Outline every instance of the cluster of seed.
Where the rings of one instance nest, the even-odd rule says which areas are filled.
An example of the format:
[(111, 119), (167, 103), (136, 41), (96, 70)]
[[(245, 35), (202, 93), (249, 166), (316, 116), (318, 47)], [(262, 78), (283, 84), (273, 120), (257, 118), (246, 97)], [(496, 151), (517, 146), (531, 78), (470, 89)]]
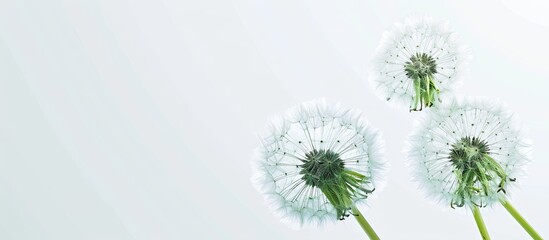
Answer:
[(502, 110), (499, 106), (493, 105), (485, 101), (474, 101), (468, 100), (460, 103), (455, 101), (449, 105), (431, 112), (426, 120), (413, 135), (411, 141), (410, 157), (418, 164), (417, 169), (419, 176), (429, 191), (439, 197), (453, 208), (458, 207), (484, 207), (498, 201), (502, 194), (506, 194), (512, 182), (516, 180), (518, 167), (524, 164), (529, 158), (529, 145), (522, 140), (518, 132), (512, 125), (513, 120), (510, 114)]
[(305, 103), (296, 108), (289, 110), (284, 117), (273, 123), (269, 134), (262, 139), (261, 158), (259, 169), (261, 173), (259, 181), (263, 184), (271, 187), (260, 186), (266, 194), (275, 198), (276, 208), (284, 219), (298, 220), (298, 222), (323, 222), (326, 218), (344, 219), (352, 214), (351, 208), (368, 197), (375, 190), (374, 179), (375, 173), (380, 166), (379, 148), (380, 140), (377, 132), (366, 125), (358, 111), (342, 108), (337, 105), (329, 107), (324, 102), (314, 101), (309, 103)]

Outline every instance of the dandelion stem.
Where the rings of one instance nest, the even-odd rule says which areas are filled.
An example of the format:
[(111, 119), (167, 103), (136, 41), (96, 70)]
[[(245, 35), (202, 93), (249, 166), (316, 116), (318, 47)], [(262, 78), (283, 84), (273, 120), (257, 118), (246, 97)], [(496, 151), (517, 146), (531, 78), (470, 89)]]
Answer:
[(483, 219), (479, 209), (478, 206), (474, 206), (473, 211), (474, 218), (478, 227), (478, 228), (483, 240), (489, 240), (491, 239), (489, 235)]
[(543, 239), (533, 228), (507, 200), (501, 199), (503, 200), (500, 200), (501, 203), (506, 209), (515, 219), (526, 231), (534, 240), (541, 240)]
[(372, 227), (357, 208), (353, 206), (352, 208), (352, 212), (355, 217), (357, 221), (371, 240), (380, 240), (380, 239)]

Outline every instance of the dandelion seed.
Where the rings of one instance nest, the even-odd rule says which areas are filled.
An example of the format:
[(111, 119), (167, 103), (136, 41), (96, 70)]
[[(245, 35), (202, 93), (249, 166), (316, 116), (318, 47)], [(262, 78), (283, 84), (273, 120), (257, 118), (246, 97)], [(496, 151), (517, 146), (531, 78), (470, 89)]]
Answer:
[(517, 182), (521, 175), (521, 169), (530, 159), (530, 145), (522, 136), (512, 115), (495, 103), (484, 100), (469, 100), (461, 102), (454, 101), (447, 106), (439, 107), (429, 112), (427, 117), (412, 135), (409, 141), (409, 159), (415, 167), (416, 178), (430, 195), (452, 208), (466, 207), (472, 210), (483, 237), (488, 237), (479, 209), (497, 202), (510, 206), (507, 197), (511, 189)]
[(408, 105), (411, 111), (418, 111), (436, 104), (436, 100), (441, 101), (441, 96), (451, 91), (455, 84), (459, 79), (464, 70), (464, 66), (469, 57), (466, 48), (457, 43), (457, 36), (447, 28), (447, 24), (428, 17), (409, 17), (402, 23), (398, 23), (391, 29), (384, 33), (381, 44), (377, 50), (373, 68), (370, 75), (380, 97), (389, 100), (396, 100)]
[(365, 201), (379, 187), (380, 173), (384, 165), (381, 154), (382, 140), (379, 132), (368, 125), (359, 111), (343, 108), (338, 105), (329, 105), (322, 99), (302, 104), (286, 112), (284, 116), (272, 122), (269, 131), (262, 139), (262, 146), (258, 150), (258, 156), (254, 163), (254, 181), (258, 190), (266, 195), (269, 203), (285, 222), (297, 221), (299, 225), (323, 223), (328, 220), (344, 219), (352, 214), (363, 219), (355, 206)]

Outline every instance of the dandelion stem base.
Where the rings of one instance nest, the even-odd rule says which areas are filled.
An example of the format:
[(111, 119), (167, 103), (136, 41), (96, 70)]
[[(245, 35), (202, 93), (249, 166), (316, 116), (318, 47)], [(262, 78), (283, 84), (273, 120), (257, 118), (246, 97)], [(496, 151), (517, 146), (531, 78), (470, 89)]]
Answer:
[(380, 240), (379, 236), (376, 233), (372, 227), (357, 208), (353, 206), (352, 208), (352, 212), (355, 217), (357, 221), (371, 240)]
[(483, 240), (489, 240), (491, 239), (489, 235), (485, 224), (479, 209), (478, 206), (474, 206), (473, 211), (474, 218), (478, 227), (478, 228)]
[(505, 208), (515, 219), (526, 231), (534, 240), (541, 240), (543, 239), (533, 228), (507, 200), (501, 200), (501, 203)]

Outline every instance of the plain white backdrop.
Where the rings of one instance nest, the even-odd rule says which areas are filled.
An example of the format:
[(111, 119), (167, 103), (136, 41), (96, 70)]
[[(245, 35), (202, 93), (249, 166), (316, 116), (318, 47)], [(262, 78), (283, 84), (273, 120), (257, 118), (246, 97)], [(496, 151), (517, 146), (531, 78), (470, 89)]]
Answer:
[[(386, 156), (391, 165), (386, 186), (363, 212), (383, 239), (480, 239), (472, 214), (432, 204), (410, 179), (411, 174), (404, 164), (403, 146), (419, 114), (390, 107), (375, 96), (368, 82), (367, 68), (384, 30), (410, 13), (422, 13), (449, 20), (452, 27), (470, 47), (474, 56), (469, 73), (459, 94), (497, 98), (506, 102), (523, 122), (534, 144), (533, 161), (528, 167), (528, 178), (518, 180), (522, 185), (510, 197), (515, 206), (544, 237), (549, 236), (549, 70), (549, 8), (544, 1), (322, 1), (305, 0), (279, 1), (230, 0), (183, 1), (63, 0), (0, 0), (0, 239), (364, 239), (365, 235), (353, 219), (328, 225), (321, 229), (293, 230), (282, 224), (263, 203), (263, 199), (250, 183), (250, 159), (253, 150), (259, 143), (256, 135), (270, 117), (302, 101), (321, 97), (363, 110), (373, 126), (383, 131), (387, 145)], [(529, 239), (528, 235), (500, 205), (482, 211), (493, 239)]]

